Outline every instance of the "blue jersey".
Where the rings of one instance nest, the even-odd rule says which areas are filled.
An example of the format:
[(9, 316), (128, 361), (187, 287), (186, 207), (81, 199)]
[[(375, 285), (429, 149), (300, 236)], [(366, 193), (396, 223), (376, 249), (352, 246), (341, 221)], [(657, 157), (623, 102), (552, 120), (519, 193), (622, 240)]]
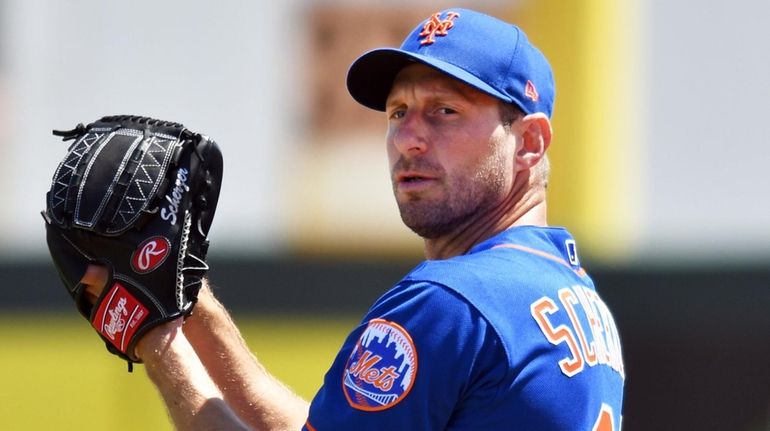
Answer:
[(311, 405), (305, 431), (350, 430), (461, 430), (612, 431), (620, 429), (624, 374), (619, 337), (611, 314), (596, 292), (591, 280), (579, 264), (574, 239), (562, 228), (514, 227), (474, 247), (467, 254), (444, 260), (424, 261), (376, 302), (343, 345)]

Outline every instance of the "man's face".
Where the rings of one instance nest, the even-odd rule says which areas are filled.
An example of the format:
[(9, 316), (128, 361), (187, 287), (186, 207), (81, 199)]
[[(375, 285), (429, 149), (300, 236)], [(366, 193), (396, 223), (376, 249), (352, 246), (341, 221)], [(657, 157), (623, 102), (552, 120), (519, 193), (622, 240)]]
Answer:
[(464, 225), (483, 212), (492, 211), (512, 189), (516, 138), (503, 127), (498, 100), (426, 66), (414, 64), (405, 68), (397, 75), (386, 104), (388, 119), (387, 147), (394, 193), (404, 223), (419, 235), (428, 239), (441, 237)]

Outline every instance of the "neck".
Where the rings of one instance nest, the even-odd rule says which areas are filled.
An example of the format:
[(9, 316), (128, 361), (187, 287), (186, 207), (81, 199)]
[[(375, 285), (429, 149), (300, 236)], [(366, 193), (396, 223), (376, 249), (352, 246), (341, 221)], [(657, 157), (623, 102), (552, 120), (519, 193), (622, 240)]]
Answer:
[(493, 207), (484, 210), (475, 217), (448, 234), (438, 238), (424, 239), (424, 249), (426, 258), (430, 260), (445, 259), (467, 253), (475, 245), (511, 227), (524, 225), (547, 226), (545, 191), (542, 187), (530, 184), (525, 174), (519, 173), (525, 178), (516, 178), (515, 186), (505, 200)]

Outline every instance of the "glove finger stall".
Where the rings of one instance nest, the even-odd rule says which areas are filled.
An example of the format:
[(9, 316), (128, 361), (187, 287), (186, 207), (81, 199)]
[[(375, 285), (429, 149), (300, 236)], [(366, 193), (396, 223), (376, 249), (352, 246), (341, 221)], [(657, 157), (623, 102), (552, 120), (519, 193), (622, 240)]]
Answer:
[[(49, 251), (61, 278), (81, 314), (88, 319), (106, 343), (108, 350), (132, 362), (139, 361), (132, 353), (136, 342), (149, 328), (178, 317), (189, 315), (197, 298), (197, 291), (208, 268), (205, 259), (208, 243), (208, 235), (218, 199), (222, 173), (222, 155), (216, 143), (207, 137), (190, 131), (181, 124), (134, 116), (112, 116), (58, 135), (74, 141), (56, 170), (46, 200), (45, 218)], [(110, 271), (109, 281), (94, 305), (87, 301), (80, 281), (88, 264), (104, 264)]]

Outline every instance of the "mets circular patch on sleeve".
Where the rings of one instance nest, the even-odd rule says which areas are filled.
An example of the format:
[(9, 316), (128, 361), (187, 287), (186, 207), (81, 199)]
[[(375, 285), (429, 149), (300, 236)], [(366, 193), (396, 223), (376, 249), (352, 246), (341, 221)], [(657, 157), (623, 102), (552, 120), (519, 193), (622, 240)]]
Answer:
[(411, 337), (405, 329), (396, 323), (381, 319), (372, 319), (360, 337), (348, 360), (343, 375), (342, 387), (349, 404), (356, 409), (367, 411), (379, 411), (393, 407), (407, 396), (413, 385), (417, 372), (417, 353)]

